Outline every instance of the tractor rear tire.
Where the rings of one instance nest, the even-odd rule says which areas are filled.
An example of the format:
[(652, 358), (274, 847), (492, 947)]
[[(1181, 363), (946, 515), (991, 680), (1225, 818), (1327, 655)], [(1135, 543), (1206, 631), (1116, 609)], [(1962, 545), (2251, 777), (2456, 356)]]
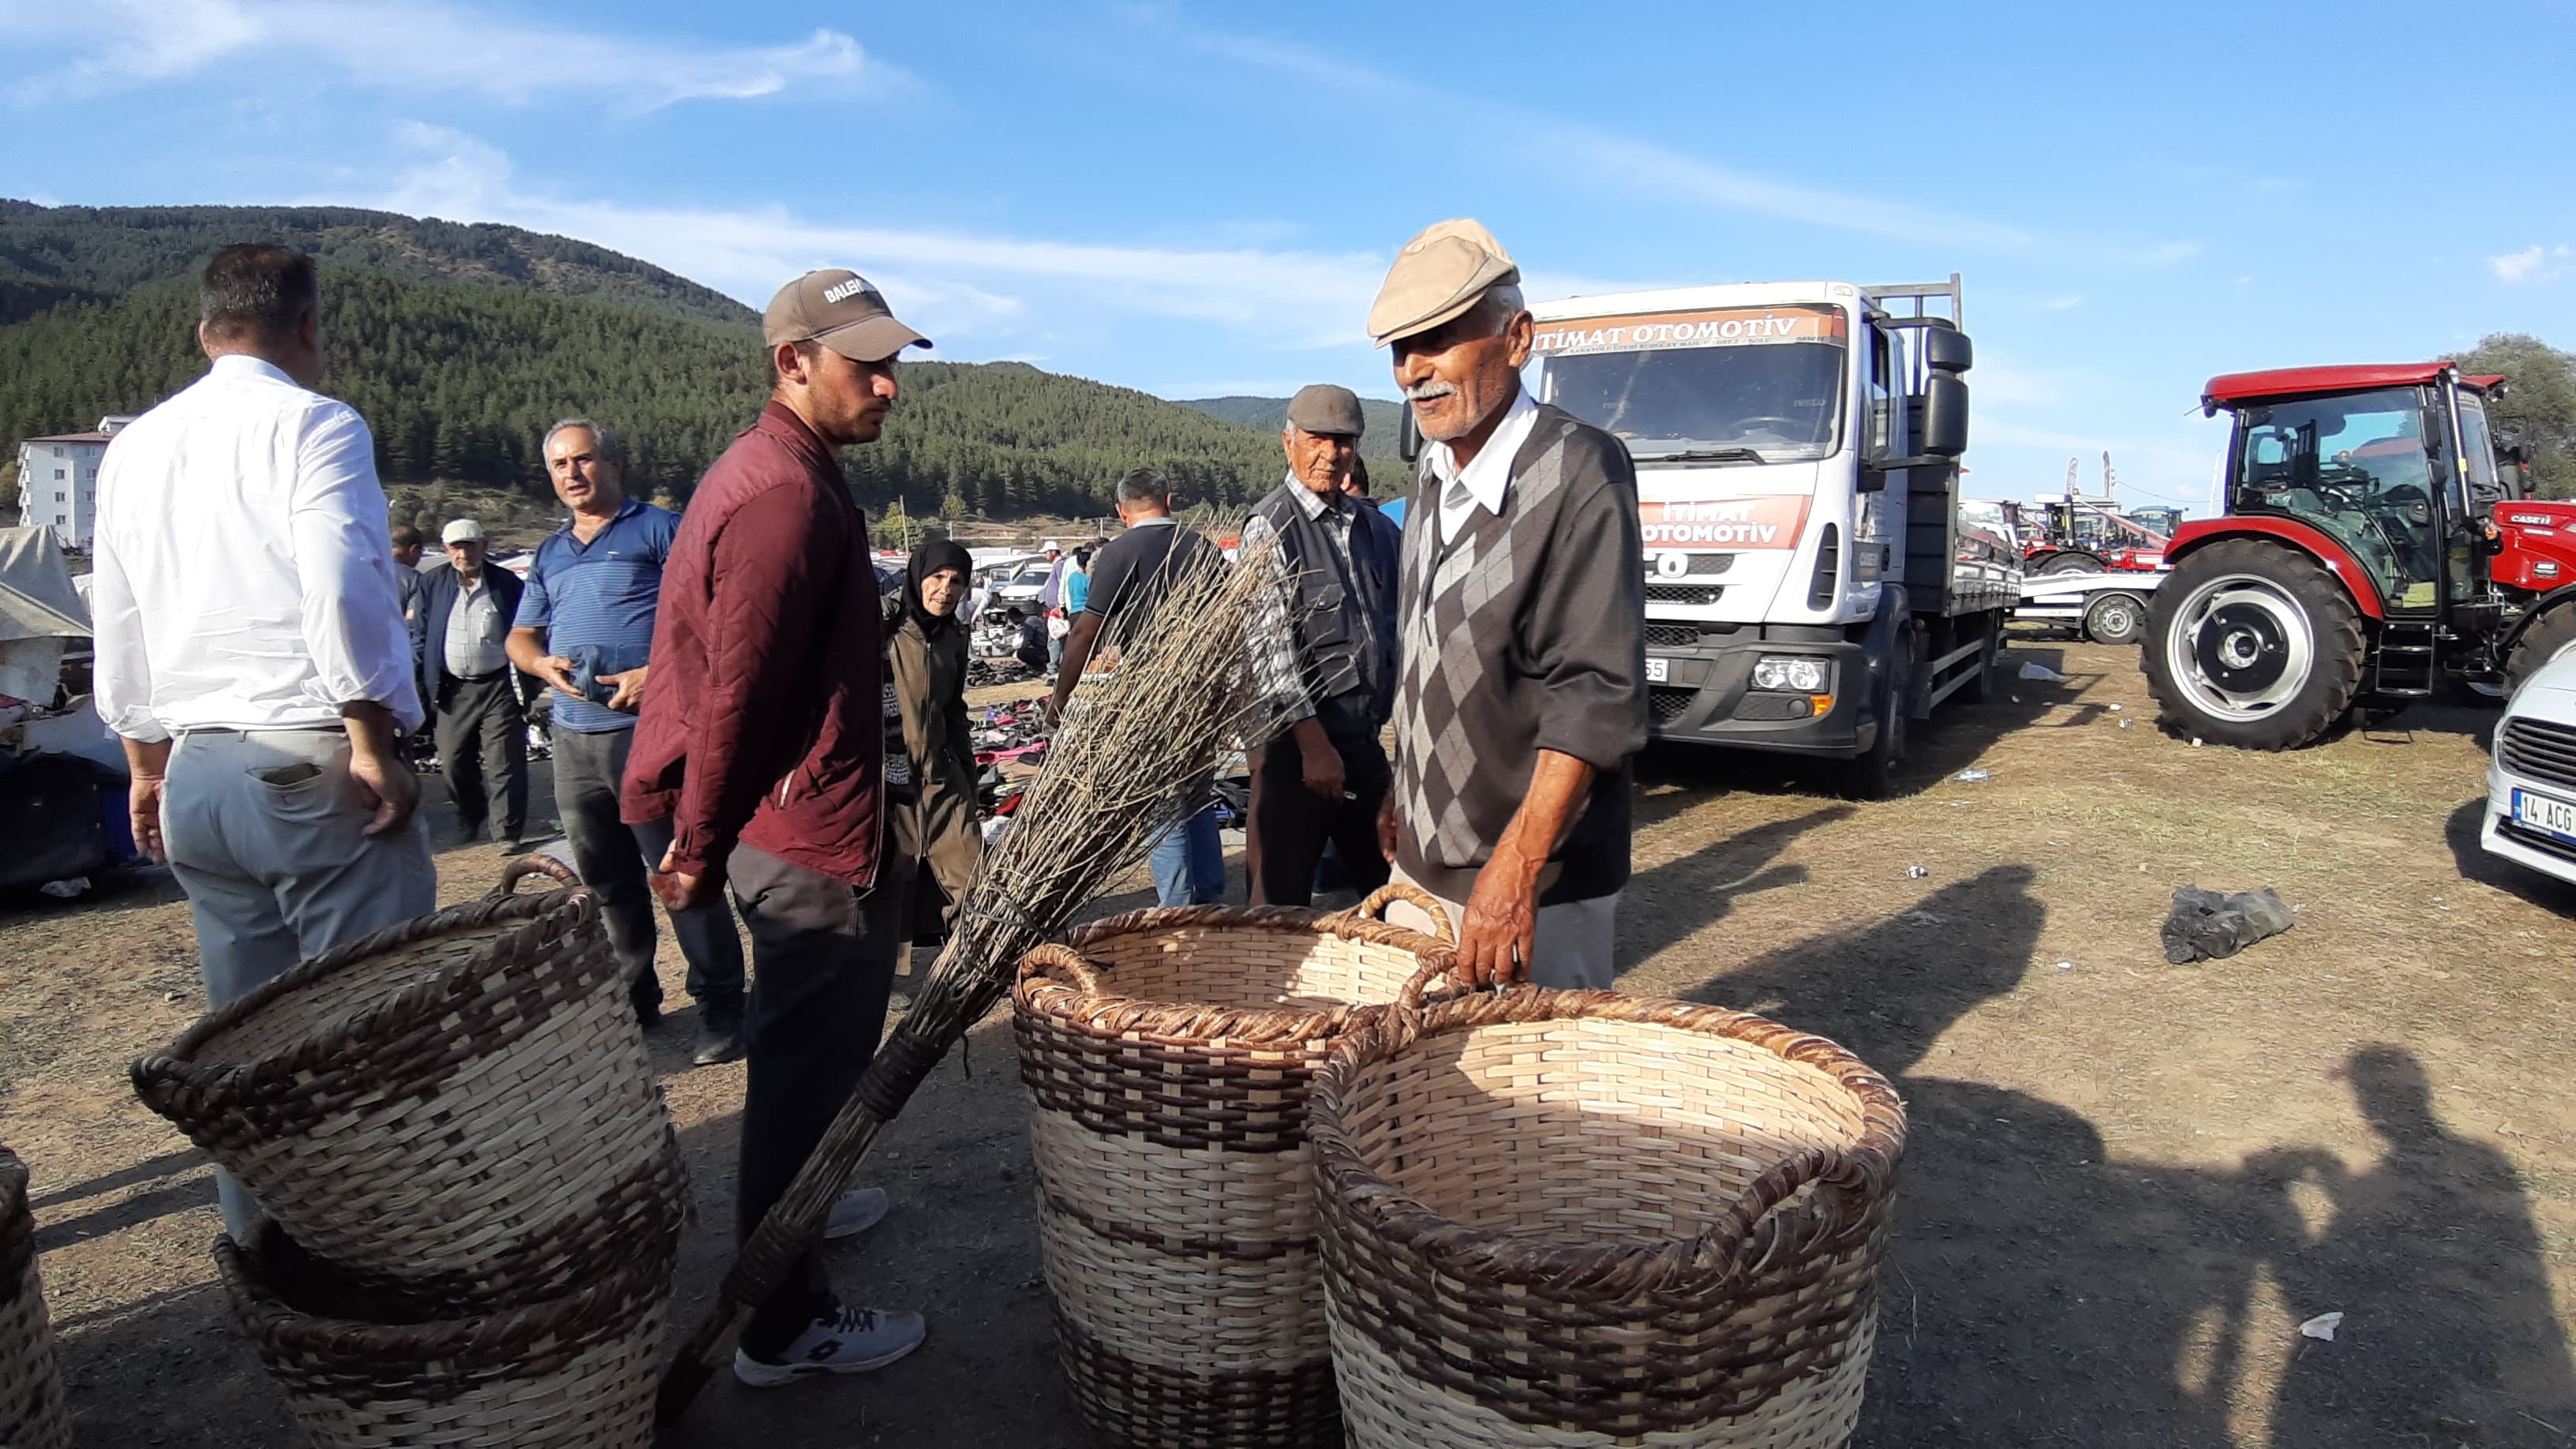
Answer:
[(2042, 575), (2109, 571), (2106, 562), (2098, 556), (2083, 552), (2061, 551), (2049, 555), (2037, 568), (2035, 572)]
[(2147, 611), (2143, 600), (2136, 595), (2123, 592), (2112, 592), (2096, 596), (2088, 606), (2083, 623), (2083, 632), (2095, 643), (2112, 646), (2133, 646), (2145, 635)]
[(2367, 646), (2358, 610), (2342, 585), (2311, 556), (2290, 546), (2250, 539), (2230, 539), (2208, 545), (2184, 558), (2151, 598), (2142, 663), (2164, 724), (2181, 735), (2240, 748), (2277, 751), (2300, 747), (2323, 737), (2345, 717), (2360, 689)]
[(2516, 642), (2507, 661), (2506, 674), (2508, 695), (2519, 690), (2526, 679), (2576, 642), (2576, 603), (2557, 607), (2532, 624)]

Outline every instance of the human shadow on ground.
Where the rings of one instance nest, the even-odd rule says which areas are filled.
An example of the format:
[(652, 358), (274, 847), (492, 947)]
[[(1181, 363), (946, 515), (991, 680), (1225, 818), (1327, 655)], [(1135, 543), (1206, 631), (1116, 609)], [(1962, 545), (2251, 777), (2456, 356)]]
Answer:
[(1803, 884), (1808, 877), (1804, 866), (1777, 864), (1778, 858), (1790, 845), (1810, 831), (1851, 817), (1857, 808), (1850, 805), (1828, 805), (1788, 819), (1766, 823), (1633, 875), (1621, 898), (1614, 958), (1622, 974), (1729, 915), (1737, 898), (1765, 890)]
[[(2563, 1445), (2517, 1412), (2565, 1425), (2576, 1395), (2522, 1189), (2498, 1154), (2447, 1135), (2431, 1116), (2413, 1058), (2384, 1048), (2357, 1053), (2346, 1075), (2390, 1152), (2371, 1170), (2347, 1175), (2322, 1153), (2261, 1152), (2233, 1171), (2120, 1161), (2083, 1115), (2025, 1092), (1938, 1076), (1942, 1036), (1972, 1010), (2022, 988), (2044, 917), (2029, 867), (2009, 865), (1946, 888), (1880, 925), (1791, 945), (1703, 983), (1692, 998), (1760, 1013), (1836, 1040), (1891, 1077), (1908, 1103), (1909, 1127), (1867, 1401), (1855, 1449), (2077, 1444), (2162, 1449), (2235, 1445), (2268, 1415), (2270, 1449), (2369, 1444)], [(2345, 1310), (2352, 1338), (2329, 1344), (2299, 1339), (2264, 1302), (2267, 1280), (2295, 1323), (2320, 1312)], [(2331, 1225), (2313, 1235), (2293, 1194), (2320, 1188), (2337, 1209)], [(2260, 1385), (2292, 1357), (2275, 1404), (2261, 1403)], [(2355, 1348), (2363, 1334), (2382, 1336), (2367, 1363)]]

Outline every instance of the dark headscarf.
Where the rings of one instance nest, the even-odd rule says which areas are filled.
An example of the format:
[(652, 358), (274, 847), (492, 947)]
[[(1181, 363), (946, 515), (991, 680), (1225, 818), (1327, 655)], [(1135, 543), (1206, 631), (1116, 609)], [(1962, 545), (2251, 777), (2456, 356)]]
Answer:
[[(920, 625), (925, 635), (934, 637), (947, 627), (956, 624), (970, 601), (974, 563), (967, 549), (952, 540), (926, 542), (915, 550), (908, 563), (903, 591), (903, 603), (906, 610)], [(957, 611), (947, 616), (933, 615), (923, 605), (921, 585), (929, 575), (949, 567), (958, 570), (968, 591), (960, 597)]]

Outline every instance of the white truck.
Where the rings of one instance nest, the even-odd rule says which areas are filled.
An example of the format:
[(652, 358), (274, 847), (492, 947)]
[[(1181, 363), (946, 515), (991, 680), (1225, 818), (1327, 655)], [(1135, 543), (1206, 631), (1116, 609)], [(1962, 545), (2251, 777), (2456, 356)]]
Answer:
[(1854, 794), (1883, 796), (1905, 754), (1908, 728), (1952, 694), (1983, 696), (2021, 580), (2020, 552), (2007, 535), (1962, 519), (1958, 460), (1967, 445), (1969, 340), (1961, 328), (1957, 274), (1946, 283), (1877, 287), (1838, 282), (1719, 285), (1573, 298), (1534, 305), (1533, 393), (1623, 438), (1638, 468), (1647, 594), (1647, 675), (1652, 732), (1665, 739), (1849, 761)]

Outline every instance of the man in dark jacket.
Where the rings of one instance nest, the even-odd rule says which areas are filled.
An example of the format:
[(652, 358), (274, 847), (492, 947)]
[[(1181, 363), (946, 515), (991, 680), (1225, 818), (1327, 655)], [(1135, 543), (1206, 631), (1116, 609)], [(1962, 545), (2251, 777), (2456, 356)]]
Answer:
[(528, 779), (523, 685), (506, 652), (507, 634), (521, 600), (523, 581), (508, 569), (488, 565), (483, 530), (474, 519), (456, 519), (446, 526), (441, 536), (452, 566), (423, 574), (413, 632), (421, 698), (433, 714), (436, 749), (467, 841), (481, 837), (487, 821), (504, 854), (520, 854), (527, 821)]
[(1290, 403), (1283, 435), (1289, 477), (1256, 505), (1241, 534), (1248, 555), (1265, 558), (1281, 577), (1276, 596), (1280, 612), (1262, 630), (1264, 681), (1278, 699), (1287, 729), (1268, 744), (1255, 773), (1248, 846), (1254, 903), (1303, 906), (1311, 903), (1316, 866), (1329, 842), (1363, 895), (1386, 883), (1389, 867), (1377, 845), (1376, 826), (1392, 777), (1379, 737), (1393, 705), (1400, 532), (1348, 489), (1365, 423), (1358, 399), (1349, 389), (1319, 383), (1301, 390)]
[[(890, 717), (879, 596), (866, 527), (835, 459), (837, 448), (874, 441), (897, 394), (895, 355), (927, 340), (892, 316), (874, 285), (848, 271), (813, 271), (780, 289), (763, 318), (774, 392), (758, 420), (713, 464), (693, 496), (664, 566), (645, 694), (627, 769), (622, 815), (632, 825), (669, 820), (673, 838), (652, 885), (673, 912), (712, 905), (728, 880), (754, 943), (735, 1229), (746, 1240), (791, 1183), (864, 1072), (881, 1035), (899, 953), (912, 859), (888, 848), (887, 735), (901, 742), (900, 715)], [(813, 1252), (756, 1314), (742, 1336), (734, 1371), (750, 1387), (780, 1386), (800, 1376), (873, 1370), (908, 1354), (925, 1336), (921, 1315), (842, 1306)], [(865, 1226), (836, 1211), (830, 1232)]]
[(1618, 438), (1530, 398), (1520, 381), (1534, 338), (1513, 261), (1480, 223), (1462, 219), (1428, 227), (1401, 250), (1368, 316), (1369, 333), (1384, 346), (1425, 441), (1400, 567), (1396, 783), (1381, 821), (1384, 848), (1402, 876), (1441, 900), (1457, 927), (1459, 965), (1473, 981), (1526, 979), (1550, 987), (1611, 987), (1616, 905), (1631, 868), (1631, 759), (1646, 739), (1642, 547), (1634, 466)]

